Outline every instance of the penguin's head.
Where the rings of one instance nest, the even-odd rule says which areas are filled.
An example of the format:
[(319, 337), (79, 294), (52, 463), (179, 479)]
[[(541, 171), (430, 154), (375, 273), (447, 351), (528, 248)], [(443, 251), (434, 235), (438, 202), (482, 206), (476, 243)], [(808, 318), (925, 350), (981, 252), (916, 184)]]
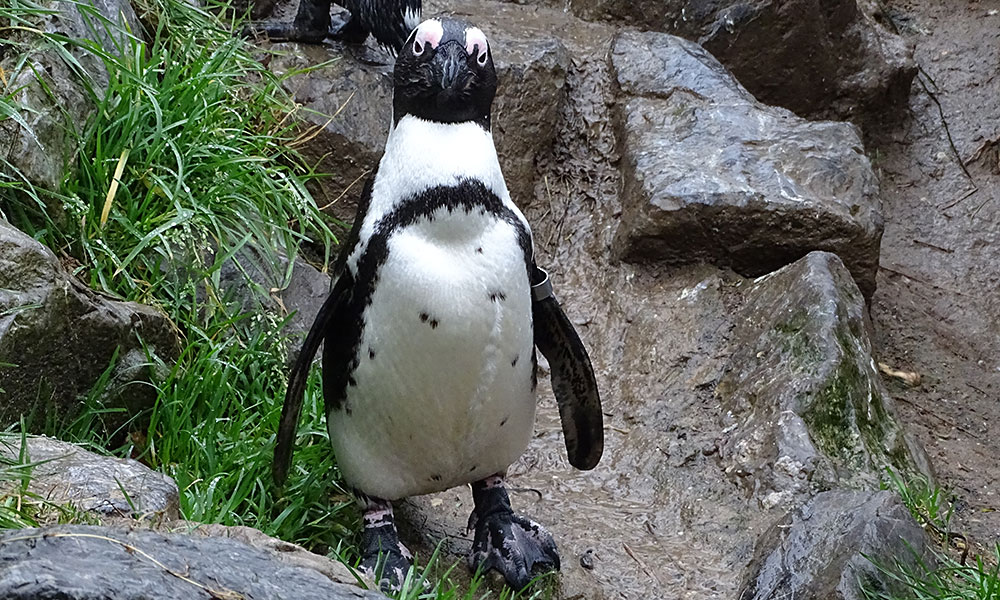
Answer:
[(481, 30), (462, 21), (449, 18), (436, 18), (424, 21), (414, 29), (400, 51), (395, 64), (393, 102), (394, 120), (397, 124), (404, 115), (411, 115), (428, 120), (448, 123), (475, 122), (489, 130), (491, 104), (495, 96), (497, 83), (496, 73), (488, 41)]

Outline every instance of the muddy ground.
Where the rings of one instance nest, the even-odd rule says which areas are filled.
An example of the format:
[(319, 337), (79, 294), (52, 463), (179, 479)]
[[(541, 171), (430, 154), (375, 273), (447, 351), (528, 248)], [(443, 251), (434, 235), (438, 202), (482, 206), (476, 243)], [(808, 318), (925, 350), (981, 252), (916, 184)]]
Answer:
[(957, 495), (954, 527), (971, 535), (979, 545), (988, 547), (1000, 541), (1000, 464), (1000, 437), (994, 429), (1000, 424), (1000, 154), (1000, 2), (967, 0), (892, 0), (886, 3), (896, 28), (916, 45), (916, 58), (922, 69), (913, 87), (908, 114), (901, 115), (902, 122), (870, 136), (869, 150), (881, 175), (886, 226), (882, 246), (878, 287), (871, 308), (878, 358), (895, 368), (922, 374), (919, 387), (890, 383), (903, 415), (928, 451), (942, 486)]

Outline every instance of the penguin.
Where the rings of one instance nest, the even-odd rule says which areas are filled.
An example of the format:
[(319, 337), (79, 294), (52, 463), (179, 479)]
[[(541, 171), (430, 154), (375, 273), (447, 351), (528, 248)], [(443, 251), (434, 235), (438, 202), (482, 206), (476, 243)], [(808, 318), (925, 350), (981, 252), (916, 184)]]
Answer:
[(603, 417), (597, 383), (586, 348), (555, 297), (548, 274), (535, 263), (530, 224), (511, 199), (500, 168), (491, 132), (491, 109), (498, 83), (490, 45), (481, 29), (450, 17), (424, 20), (405, 40), (394, 67), (393, 114), (385, 151), (375, 175), (365, 183), (354, 224), (333, 267), (334, 285), (310, 328), (290, 375), (276, 441), (272, 475), (279, 487), (287, 478), (307, 375), (321, 342), (324, 404), (330, 439), (342, 476), (362, 504), (361, 568), (370, 574), (381, 573), (380, 586), (397, 588), (413, 561), (398, 538), (391, 503), (403, 498), (471, 484), (474, 507), (468, 525), (474, 536), (468, 564), (474, 570), (496, 569), (514, 589), (524, 589), (536, 572), (559, 569), (559, 556), (552, 535), (541, 525), (513, 511), (504, 480), (507, 468), (523, 453), (533, 433), (536, 398), (536, 348), (548, 359), (570, 464), (583, 471), (596, 467), (603, 452)]
[(267, 22), (256, 24), (249, 29), (267, 34), (270, 39), (318, 43), (329, 37), (351, 43), (363, 43), (371, 33), (379, 44), (393, 56), (398, 52), (409, 34), (421, 22), (422, 0), (332, 0), (338, 5), (348, 10), (350, 15), (347, 21), (332, 29), (330, 12), (331, 0), (300, 0), (296, 16), (292, 24)]

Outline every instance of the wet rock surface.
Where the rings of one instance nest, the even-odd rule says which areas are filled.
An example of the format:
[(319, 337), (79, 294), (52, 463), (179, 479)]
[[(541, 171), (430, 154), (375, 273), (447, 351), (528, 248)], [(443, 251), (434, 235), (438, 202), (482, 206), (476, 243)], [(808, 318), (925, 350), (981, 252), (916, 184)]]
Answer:
[(253, 598), (257, 600), (310, 599), (337, 600), (379, 599), (385, 596), (332, 582), (316, 570), (286, 564), (270, 553), (233, 540), (134, 530), (84, 526), (59, 526), (50, 528), (9, 531), (0, 535), (0, 597), (15, 599), (60, 598), (66, 600), (172, 600), (178, 598)]
[(844, 123), (805, 121), (781, 109), (760, 105), (705, 50), (690, 42), (666, 34), (624, 32), (617, 38), (610, 56), (623, 97), (615, 110), (623, 164), (622, 216), (615, 242), (615, 254), (628, 260), (655, 260), (673, 263), (703, 260), (730, 267), (750, 277), (764, 274), (817, 249), (839, 253), (868, 297), (873, 293), (883, 224), (877, 183), (856, 128)]
[[(179, 515), (179, 495), (177, 486), (170, 477), (152, 470), (136, 461), (96, 455), (72, 444), (45, 437), (27, 437), (27, 447), (22, 449), (20, 437), (11, 436), (0, 439), (0, 454), (15, 460), (23, 453), (27, 463), (34, 466), (18, 469), (16, 474), (31, 474), (27, 491), (55, 505), (71, 505), (76, 509), (94, 513), (99, 517), (122, 517), (140, 519), (168, 520), (177, 519)], [(13, 479), (4, 478), (3, 484), (20, 484), (20, 479), (12, 472)]]
[[(744, 151), (780, 175), (769, 174), (775, 202), (791, 189), (804, 200), (822, 197), (797, 217), (815, 226), (824, 218), (838, 220), (841, 232), (825, 231), (790, 253), (776, 235), (757, 248), (762, 273), (802, 259), (785, 273), (784, 285), (805, 290), (788, 300), (811, 319), (815, 392), (829, 386), (840, 365), (861, 365), (870, 350), (863, 321), (863, 299), (847, 269), (830, 254), (801, 258), (813, 249), (837, 249), (870, 294), (878, 250), (878, 187), (853, 126), (829, 123), (810, 124), (785, 111), (761, 106), (701, 49), (666, 35), (620, 34), (613, 26), (581, 21), (560, 10), (476, 0), (457, 5), (428, 1), (426, 14), (447, 10), (477, 23), (488, 35), (557, 38), (570, 56), (550, 149), (535, 160), (534, 194), (515, 197), (532, 223), (539, 264), (551, 271), (557, 295), (586, 342), (598, 373), (606, 416), (606, 451), (602, 463), (592, 472), (573, 471), (566, 461), (558, 415), (543, 370), (535, 440), (509, 473), (514, 508), (552, 529), (563, 557), (557, 598), (735, 598), (741, 587), (740, 572), (752, 559), (760, 537), (784, 515), (830, 485), (875, 489), (884, 463), (874, 459), (843, 461), (804, 424), (799, 432), (821, 474), (782, 478), (762, 466), (773, 446), (753, 446), (755, 458), (744, 465), (730, 450), (757, 433), (779, 440), (781, 424), (766, 407), (752, 424), (737, 422), (719, 406), (727, 400), (739, 409), (741, 393), (765, 386), (766, 369), (753, 370), (750, 359), (736, 363), (746, 338), (744, 306), (768, 307), (768, 289), (717, 265), (695, 264), (707, 258), (696, 249), (677, 249), (677, 261), (661, 256), (621, 263), (629, 236), (628, 153), (642, 154), (645, 141), (625, 138), (627, 116), (633, 116), (637, 132), (645, 121), (671, 118), (670, 108), (681, 107), (699, 116), (736, 110), (749, 123)], [(426, 560), (441, 542), (448, 563), (463, 560), (471, 544), (465, 530), (472, 505), (467, 489), (406, 500), (398, 508), (404, 541)], [(903, 464), (925, 467), (918, 448), (905, 443), (887, 395), (885, 409), (873, 417)], [(717, 164), (702, 157), (684, 163), (688, 179), (744, 175), (733, 163)], [(789, 400), (808, 393), (787, 373), (770, 391)], [(858, 368), (856, 389), (878, 389), (878, 376), (866, 364)], [(741, 226), (742, 213), (734, 210), (711, 223), (720, 229)], [(714, 125), (690, 137), (710, 137), (717, 145), (725, 116), (717, 116)], [(842, 333), (850, 331), (851, 356), (835, 352)], [(494, 130), (501, 155), (511, 131)], [(796, 154), (799, 167), (782, 172), (788, 154)], [(818, 261), (829, 266), (814, 274), (807, 266)], [(732, 388), (720, 386), (727, 374), (739, 383)], [(498, 63), (506, 47), (493, 43)], [(529, 185), (508, 175), (511, 187)], [(782, 227), (760, 219), (757, 228)], [(856, 423), (846, 422), (849, 436), (856, 435)], [(651, 107), (628, 112), (629, 103)], [(827, 317), (830, 306), (842, 309)]]
[(898, 562), (913, 568), (921, 561), (931, 565), (929, 553), (914, 554), (927, 545), (926, 534), (895, 494), (887, 491), (867, 492), (838, 490), (821, 493), (774, 525), (760, 539), (755, 557), (744, 573), (745, 584), (738, 596), (741, 600), (760, 600), (776, 598), (790, 598), (844, 600), (863, 600), (869, 597), (860, 588), (863, 583), (869, 591), (902, 593), (898, 583), (879, 570), (878, 565), (889, 567)]
[(699, 43), (729, 69), (760, 101), (784, 107), (804, 117), (849, 119), (856, 122), (879, 121), (905, 105), (916, 72), (912, 44), (880, 25), (887, 19), (883, 4), (866, 0), (675, 0), (660, 1), (604, 0), (512, 0), (520, 3), (535, 4), (557, 9), (566, 8), (589, 20), (609, 20), (640, 29), (671, 33)]
[[(0, 67), (4, 72), (5, 93), (11, 94), (9, 101), (22, 108), (19, 113), (24, 125), (13, 119), (0, 120), (0, 154), (33, 185), (50, 190), (58, 190), (61, 180), (76, 162), (77, 145), (72, 132), (83, 125), (96, 107), (87, 86), (95, 86), (99, 92), (107, 83), (107, 73), (102, 62), (90, 53), (67, 44), (66, 51), (72, 54), (88, 74), (89, 81), (82, 81), (53, 50), (32, 51), (23, 62), (19, 61), (17, 52), (0, 53)], [(58, 0), (44, 0), (38, 7), (52, 11), (42, 16), (24, 15), (33, 28), (46, 33), (63, 35), (71, 39), (88, 38), (97, 41), (105, 51), (114, 54), (117, 48), (129, 48), (127, 26), (132, 33), (142, 31), (133, 9), (128, 0), (85, 0), (79, 4)], [(13, 27), (5, 40), (12, 48), (25, 49), (37, 47), (36, 34)], [(6, 165), (0, 161), (0, 169), (6, 171)]]
[(840, 260), (830, 253), (813, 252), (798, 262), (755, 281), (748, 293), (750, 298), (735, 316), (732, 342), (735, 350), (716, 389), (729, 433), (720, 453), (727, 472), (735, 473), (765, 505), (786, 505), (818, 491), (839, 487), (877, 489), (887, 467), (910, 476), (933, 477), (924, 451), (902, 427), (895, 404), (881, 380), (873, 360), (864, 300)]
[[(177, 521), (160, 528), (164, 532), (192, 535), (213, 538), (223, 538), (238, 541), (251, 547), (269, 552), (279, 560), (291, 566), (307, 568), (319, 572), (333, 582), (355, 586), (358, 581), (356, 576), (342, 563), (311, 552), (298, 545), (269, 536), (254, 528), (243, 526), (228, 526), (217, 524), (203, 524), (187, 521)], [(369, 589), (375, 589), (372, 584)]]
[(896, 27), (916, 48), (916, 57), (925, 72), (915, 84), (902, 126), (881, 131), (872, 145), (880, 155), (886, 228), (876, 294), (871, 309), (879, 360), (894, 368), (921, 374), (921, 384), (913, 387), (889, 378), (889, 388), (900, 401), (901, 413), (930, 454), (941, 485), (958, 495), (952, 527), (977, 539), (987, 551), (1000, 541), (1000, 477), (996, 476), (1000, 442), (996, 429), (1000, 421), (1000, 262), (1000, 104), (996, 100), (1000, 95), (1000, 15), (996, 6), (968, 0), (942, 4), (928, 0), (894, 0), (885, 3)]
[(178, 341), (167, 318), (153, 308), (135, 303), (112, 300), (93, 292), (65, 271), (51, 251), (0, 219), (0, 391), (0, 421), (10, 423), (25, 415), (36, 419), (64, 417), (79, 409), (79, 397), (90, 391), (117, 357), (104, 398), (108, 407), (124, 407), (133, 413), (152, 406), (156, 392), (148, 383), (150, 379), (148, 350), (168, 361), (178, 353)]

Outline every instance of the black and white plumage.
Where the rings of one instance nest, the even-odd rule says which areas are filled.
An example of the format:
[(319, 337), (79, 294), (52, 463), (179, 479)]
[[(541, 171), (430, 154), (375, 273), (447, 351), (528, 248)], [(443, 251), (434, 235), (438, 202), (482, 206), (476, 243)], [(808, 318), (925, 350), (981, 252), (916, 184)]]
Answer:
[(549, 359), (571, 464), (584, 470), (595, 467), (603, 451), (603, 428), (598, 389), (586, 350), (550, 291), (547, 275), (535, 266), (529, 223), (511, 199), (503, 178), (490, 131), (490, 111), (497, 84), (491, 51), (483, 31), (452, 19), (431, 19), (413, 31), (402, 48), (394, 72), (393, 124), (377, 174), (365, 186), (354, 226), (333, 270), (337, 281), (310, 330), (290, 378), (275, 454), (274, 475), (279, 485), (287, 475), (306, 376), (320, 342), (324, 340), (323, 381), (330, 438), (345, 481), (367, 499), (364, 563), (370, 569), (380, 552), (391, 580), (399, 581), (410, 559), (396, 536), (389, 501), (472, 483), (476, 508), (469, 523), (476, 531), (470, 565), (500, 570), (511, 584), (522, 588), (536, 567), (559, 567), (554, 542), (544, 528), (512, 512), (502, 475), (525, 449), (532, 435), (535, 407), (535, 346)]
[(261, 23), (253, 28), (267, 34), (270, 39), (312, 42), (319, 42), (328, 37), (352, 43), (363, 43), (370, 33), (380, 45), (394, 55), (398, 52), (410, 33), (420, 22), (422, 6), (421, 0), (332, 0), (336, 4), (348, 10), (350, 16), (347, 21), (331, 29), (330, 0), (300, 0), (294, 23)]

